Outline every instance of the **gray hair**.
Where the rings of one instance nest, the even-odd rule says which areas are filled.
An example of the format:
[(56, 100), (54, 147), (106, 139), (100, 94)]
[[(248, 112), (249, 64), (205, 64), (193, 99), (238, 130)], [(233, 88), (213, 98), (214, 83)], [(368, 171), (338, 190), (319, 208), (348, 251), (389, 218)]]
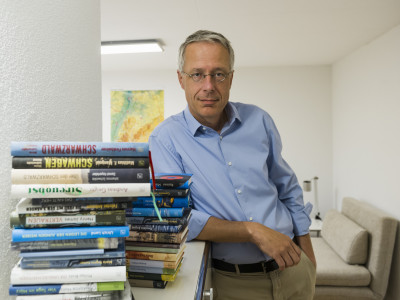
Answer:
[(234, 51), (229, 40), (219, 33), (206, 30), (199, 30), (187, 37), (184, 43), (180, 46), (179, 50), (178, 61), (178, 67), (180, 72), (184, 71), (183, 70), (184, 62), (184, 57), (186, 48), (190, 43), (197, 42), (205, 42), (218, 43), (225, 47), (228, 51), (230, 58), (230, 71), (232, 71), (234, 66)]

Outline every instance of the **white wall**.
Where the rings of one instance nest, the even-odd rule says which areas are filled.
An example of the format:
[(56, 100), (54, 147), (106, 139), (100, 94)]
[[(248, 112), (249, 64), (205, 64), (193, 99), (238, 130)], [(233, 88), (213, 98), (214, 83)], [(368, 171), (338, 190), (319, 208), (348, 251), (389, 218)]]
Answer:
[[(268, 67), (264, 68), (239, 68), (235, 70), (230, 100), (256, 104), (270, 113), (276, 122), (282, 137), (284, 148), (283, 155), (297, 173), (299, 181), (309, 179), (315, 176), (319, 177), (319, 192), (320, 208), (323, 213), (333, 206), (331, 181), (332, 183), (331, 102), (331, 67)], [(110, 89), (130, 89), (134, 90), (151, 89), (165, 89), (165, 118), (182, 110), (186, 107), (186, 101), (177, 79), (176, 70), (159, 70), (145, 71), (141, 70), (136, 72), (103, 72), (102, 82), (103, 108), (103, 118), (104, 122), (103, 135), (104, 140), (110, 140)], [(305, 201), (313, 201), (313, 193), (305, 193)]]
[[(333, 107), (333, 184), (336, 206), (340, 207), (341, 199), (345, 196), (352, 196), (382, 209), (400, 220), (400, 196), (399, 189), (400, 177), (399, 173), (400, 167), (400, 25), (369, 44), (348, 55), (333, 65)], [(400, 229), (399, 231), (390, 281), (389, 292), (387, 299), (400, 299), (400, 288), (398, 284), (400, 277)]]
[(0, 276), (0, 299), (8, 299), (9, 274), (17, 259), (17, 252), (10, 251), (11, 231), (9, 227), (9, 214), (19, 199), (10, 199), (10, 175), (11, 161), (9, 145), (11, 141), (46, 140), (101, 141), (101, 76), (99, 46), (100, 42), (100, 6), (98, 0), (83, 1), (79, 0), (16, 1), (12, 0), (0, 0), (0, 93), (1, 97), (0, 116), (1, 127), (0, 136), (0, 215), (1, 232), (0, 255), (0, 265), (2, 269)]

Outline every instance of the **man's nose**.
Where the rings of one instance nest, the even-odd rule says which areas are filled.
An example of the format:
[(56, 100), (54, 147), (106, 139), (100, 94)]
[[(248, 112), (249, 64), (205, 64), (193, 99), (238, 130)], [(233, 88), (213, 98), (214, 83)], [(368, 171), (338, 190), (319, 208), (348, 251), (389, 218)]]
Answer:
[(213, 90), (214, 88), (215, 83), (215, 79), (213, 75), (211, 74), (202, 75), (204, 76), (203, 80), (203, 88), (207, 90)]

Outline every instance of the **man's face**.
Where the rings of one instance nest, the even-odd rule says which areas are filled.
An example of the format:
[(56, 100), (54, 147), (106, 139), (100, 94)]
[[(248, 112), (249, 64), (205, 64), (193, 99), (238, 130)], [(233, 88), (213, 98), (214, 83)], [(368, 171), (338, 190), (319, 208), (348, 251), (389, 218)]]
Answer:
[[(233, 77), (233, 73), (229, 74), (223, 82), (217, 82), (214, 77), (208, 76), (198, 82), (193, 81), (189, 76), (182, 74), (178, 70), (178, 78), (182, 88), (184, 89), (190, 112), (201, 124), (212, 127), (218, 124), (222, 116), (222, 113), (229, 99), (229, 94)], [(230, 62), (228, 50), (218, 43), (200, 42), (195, 42), (190, 44), (186, 47), (183, 71), (188, 74), (200, 73), (205, 74), (214, 74), (219, 72), (227, 75), (230, 71)]]

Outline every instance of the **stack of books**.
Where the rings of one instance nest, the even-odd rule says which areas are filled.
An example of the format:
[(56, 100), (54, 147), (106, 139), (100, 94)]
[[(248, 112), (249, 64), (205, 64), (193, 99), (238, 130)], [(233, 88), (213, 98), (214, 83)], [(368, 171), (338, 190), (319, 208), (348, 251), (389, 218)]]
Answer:
[(125, 239), (129, 234), (129, 228), (126, 224), (125, 211), (136, 197), (150, 196), (149, 152), (147, 143), (116, 143), (40, 142), (12, 142), (11, 147), (12, 162), (11, 181), (11, 197), (21, 199), (9, 218), (12, 229), (12, 248), (20, 252), (20, 260), (11, 272), (9, 294), (16, 295), (18, 300), (41, 299), (116, 299), (130, 300), (132, 296), (126, 275)]
[(127, 220), (130, 230), (129, 235), (126, 239), (125, 247), (126, 251), (128, 280), (131, 286), (138, 287), (165, 288), (168, 282), (174, 281), (178, 273), (183, 260), (188, 228), (188, 224), (191, 214), (190, 187), (192, 174), (155, 174), (155, 184), (153, 184), (153, 191), (154, 197), (141, 197), (133, 201), (133, 208), (126, 210)]

